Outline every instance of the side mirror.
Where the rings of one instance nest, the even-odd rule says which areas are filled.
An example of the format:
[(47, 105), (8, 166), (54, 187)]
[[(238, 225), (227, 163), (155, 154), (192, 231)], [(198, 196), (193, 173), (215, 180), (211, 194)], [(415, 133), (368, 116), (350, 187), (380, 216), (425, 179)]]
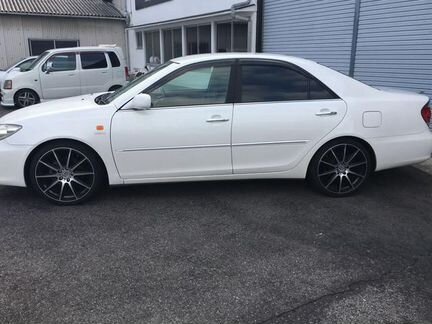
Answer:
[(52, 61), (48, 61), (46, 65), (46, 73), (48, 74), (53, 71), (53, 63)]
[(150, 95), (142, 93), (136, 95), (130, 102), (125, 105), (124, 110), (133, 110), (138, 111), (147, 110), (151, 108), (152, 100)]

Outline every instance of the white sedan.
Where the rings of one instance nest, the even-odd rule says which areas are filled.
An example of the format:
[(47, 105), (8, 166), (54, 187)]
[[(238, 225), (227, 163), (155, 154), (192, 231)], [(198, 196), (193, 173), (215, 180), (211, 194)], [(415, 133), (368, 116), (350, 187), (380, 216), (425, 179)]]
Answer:
[(421, 162), (430, 158), (432, 152), (431, 111), (428, 97), (423, 95), (375, 89), (312, 61), (287, 56), (233, 53), (229, 54), (194, 56), (174, 59), (113, 93), (82, 96), (45, 103), (11, 113), (0, 119), (0, 185), (29, 186), (38, 194), (55, 203), (64, 205), (80, 203), (90, 198), (105, 185), (115, 185), (162, 182), (272, 178), (306, 178), (320, 191), (331, 196), (341, 197), (355, 193), (363, 186), (372, 172)]

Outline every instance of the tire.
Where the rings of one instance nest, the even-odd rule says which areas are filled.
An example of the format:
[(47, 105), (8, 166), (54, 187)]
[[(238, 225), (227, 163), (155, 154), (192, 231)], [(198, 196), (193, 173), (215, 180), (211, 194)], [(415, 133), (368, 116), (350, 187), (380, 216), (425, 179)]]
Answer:
[(371, 153), (361, 142), (351, 139), (341, 139), (329, 142), (317, 151), (310, 164), (307, 178), (314, 188), (324, 194), (333, 197), (344, 197), (352, 195), (358, 192), (364, 185), (367, 181), (372, 171), (372, 158)]
[(45, 144), (37, 150), (31, 158), (28, 173), (28, 178), (31, 188), (40, 196), (49, 201), (58, 205), (74, 205), (82, 203), (88, 200), (100, 191), (105, 183), (106, 174), (101, 162), (97, 154), (86, 146), (76, 142), (68, 141), (58, 141)]
[(15, 94), (14, 99), (15, 107), (18, 108), (22, 108), (36, 104), (40, 102), (40, 99), (36, 92), (32, 90), (28, 89), (22, 89), (24, 90), (20, 90)]

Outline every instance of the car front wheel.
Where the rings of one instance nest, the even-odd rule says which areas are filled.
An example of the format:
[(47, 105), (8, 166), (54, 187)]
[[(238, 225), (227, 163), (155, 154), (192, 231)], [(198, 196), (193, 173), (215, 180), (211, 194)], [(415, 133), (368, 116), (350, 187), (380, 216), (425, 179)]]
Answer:
[(15, 96), (15, 106), (18, 108), (22, 108), (33, 105), (39, 103), (39, 98), (37, 94), (33, 91), (31, 90), (25, 90), (25, 89), (17, 92)]
[(47, 144), (41, 147), (32, 157), (29, 170), (29, 179), (32, 189), (36, 191), (42, 197), (54, 203), (61, 205), (71, 205), (81, 203), (89, 199), (99, 191), (104, 182), (104, 173), (100, 162), (96, 154), (90, 149), (85, 146), (74, 142), (62, 141)]
[(316, 189), (327, 195), (335, 197), (342, 197), (351, 195), (359, 191), (368, 178), (372, 170), (372, 162), (371, 153), (361, 142), (349, 139), (341, 139), (329, 143), (323, 146), (315, 155), (311, 162), (308, 174), (308, 179)]

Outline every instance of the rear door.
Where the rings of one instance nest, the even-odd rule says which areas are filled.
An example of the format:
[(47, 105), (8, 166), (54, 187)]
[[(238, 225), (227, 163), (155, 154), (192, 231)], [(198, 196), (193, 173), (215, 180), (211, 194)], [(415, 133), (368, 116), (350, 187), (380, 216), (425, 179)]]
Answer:
[(91, 51), (87, 52), (80, 52), (81, 66), (81, 94), (85, 94), (101, 92), (108, 91), (111, 85), (112, 81), (112, 70), (108, 62), (108, 56), (105, 52), (101, 51)]
[(236, 174), (286, 171), (294, 167), (315, 144), (341, 122), (346, 112), (346, 104), (318, 80), (296, 67), (282, 62), (264, 61), (245, 61), (240, 61), (238, 83), (238, 96), (234, 109), (232, 140), (233, 164), (233, 169)]

